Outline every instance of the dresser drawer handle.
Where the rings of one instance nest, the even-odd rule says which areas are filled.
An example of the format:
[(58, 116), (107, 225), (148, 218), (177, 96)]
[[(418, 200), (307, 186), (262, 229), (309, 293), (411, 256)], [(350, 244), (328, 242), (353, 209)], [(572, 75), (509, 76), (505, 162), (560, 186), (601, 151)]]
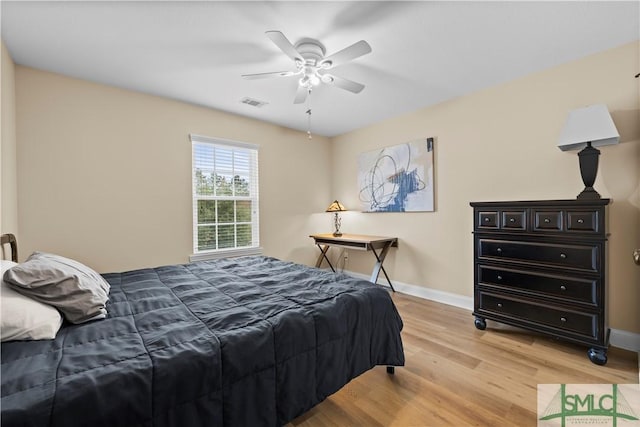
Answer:
[(510, 218), (510, 220), (508, 220), (512, 223), (516, 221), (515, 220), (514, 218)]
[(497, 307), (500, 308), (504, 307), (503, 306), (502, 303), (497, 303)]
[(565, 285), (561, 285), (560, 288), (560, 290), (565, 291), (566, 291), (566, 287)]
[(490, 220), (490, 218), (488, 217), (484, 217), (484, 222), (489, 222)]
[(561, 253), (560, 256), (560, 258), (565, 259), (567, 258), (567, 255), (563, 253)]
[(502, 253), (502, 249), (501, 248), (497, 248), (496, 250), (498, 254), (499, 252), (499, 254)]
[(498, 275), (497, 278), (497, 280), (502, 280), (502, 276), (500, 275)]
[(546, 223), (550, 223), (551, 222), (549, 218), (544, 218), (544, 222)]
[(561, 317), (560, 319), (562, 323), (563, 321), (563, 323), (567, 322), (567, 319), (565, 317)]
[(576, 221), (580, 224), (583, 224), (584, 222), (584, 220), (583, 219), (579, 219)]

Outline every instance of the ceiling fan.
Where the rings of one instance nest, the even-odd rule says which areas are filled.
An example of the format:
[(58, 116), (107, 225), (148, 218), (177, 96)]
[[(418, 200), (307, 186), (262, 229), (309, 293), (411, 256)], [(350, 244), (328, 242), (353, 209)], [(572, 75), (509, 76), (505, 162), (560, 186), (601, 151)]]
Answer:
[(361, 40), (331, 55), (325, 57), (326, 51), (324, 45), (315, 39), (303, 38), (294, 45), (279, 31), (267, 31), (266, 35), (290, 58), (295, 62), (296, 71), (284, 71), (241, 75), (246, 79), (257, 79), (275, 77), (301, 76), (299, 80), (298, 89), (294, 100), (295, 104), (303, 103), (313, 88), (321, 83), (333, 85), (353, 93), (359, 93), (365, 86), (357, 82), (328, 73), (327, 71), (337, 66), (369, 53), (373, 50), (366, 41)]

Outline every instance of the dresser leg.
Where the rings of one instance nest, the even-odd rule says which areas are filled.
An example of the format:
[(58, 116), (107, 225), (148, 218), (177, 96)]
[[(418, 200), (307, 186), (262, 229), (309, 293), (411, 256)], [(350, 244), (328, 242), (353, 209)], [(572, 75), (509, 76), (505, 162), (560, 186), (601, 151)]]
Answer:
[(474, 323), (476, 328), (480, 330), (485, 330), (486, 328), (486, 323), (485, 319), (476, 316)]
[(395, 367), (393, 366), (387, 366), (386, 370), (388, 374), (389, 374), (393, 375), (395, 372)]
[(607, 362), (607, 350), (592, 348), (590, 348), (588, 352), (588, 356), (591, 361), (595, 364), (600, 365), (605, 365)]

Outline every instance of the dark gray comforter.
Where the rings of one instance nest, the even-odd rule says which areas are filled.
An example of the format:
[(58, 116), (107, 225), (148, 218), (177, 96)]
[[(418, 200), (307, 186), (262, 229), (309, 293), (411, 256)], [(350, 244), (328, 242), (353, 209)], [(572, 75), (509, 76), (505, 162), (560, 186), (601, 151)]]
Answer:
[(111, 285), (107, 319), (80, 325), (65, 325), (53, 341), (13, 342), (2, 344), (1, 426), (269, 426), (282, 425), (306, 411), (339, 389), (351, 379), (376, 365), (404, 365), (404, 356), (400, 334), (402, 322), (387, 291), (368, 282), (267, 257), (243, 257), (103, 275)]

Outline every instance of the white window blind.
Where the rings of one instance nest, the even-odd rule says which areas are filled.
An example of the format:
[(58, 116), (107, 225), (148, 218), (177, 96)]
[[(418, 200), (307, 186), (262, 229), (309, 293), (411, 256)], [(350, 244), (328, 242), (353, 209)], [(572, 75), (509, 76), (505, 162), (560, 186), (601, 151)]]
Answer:
[(244, 248), (259, 248), (258, 177), (258, 145), (205, 137), (191, 134), (192, 147), (193, 238), (194, 254), (210, 252), (232, 251)]

